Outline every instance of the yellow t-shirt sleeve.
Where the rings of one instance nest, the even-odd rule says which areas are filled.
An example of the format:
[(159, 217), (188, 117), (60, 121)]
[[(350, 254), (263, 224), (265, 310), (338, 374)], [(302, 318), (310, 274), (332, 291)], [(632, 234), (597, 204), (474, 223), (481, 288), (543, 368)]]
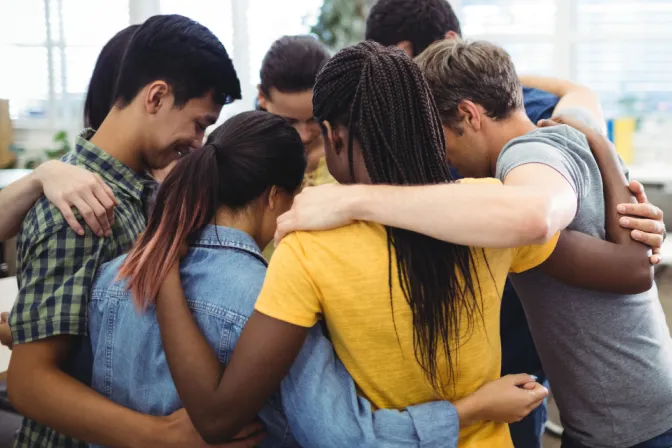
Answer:
[(317, 322), (321, 315), (321, 304), (318, 291), (306, 265), (308, 260), (296, 234), (291, 234), (283, 239), (275, 250), (267, 272), (263, 287), (255, 305), (255, 310), (270, 317), (303, 327), (312, 327)]
[(535, 268), (547, 260), (555, 249), (560, 234), (558, 233), (546, 243), (541, 245), (533, 245), (525, 246), (514, 249), (514, 254), (510, 270), (513, 273), (520, 273)]

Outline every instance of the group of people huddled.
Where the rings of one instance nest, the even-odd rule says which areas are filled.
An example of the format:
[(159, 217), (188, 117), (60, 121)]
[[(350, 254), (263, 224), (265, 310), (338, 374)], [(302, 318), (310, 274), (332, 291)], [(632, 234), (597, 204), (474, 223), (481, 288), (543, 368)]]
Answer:
[(241, 98), (240, 81), (225, 47), (207, 28), (181, 15), (160, 15), (119, 32), (102, 50), (91, 80), (85, 106), (86, 130), (77, 138), (75, 149), (60, 162), (48, 162), (0, 193), (0, 238), (18, 235), (19, 293), (13, 309), (0, 326), (2, 343), (13, 348), (7, 383), (10, 402), (24, 416), (15, 447), (162, 447), (227, 446), (540, 448), (549, 380), (563, 421), (563, 448), (668, 448), (672, 446), (672, 341), (653, 278), (665, 232), (661, 210), (648, 202), (642, 185), (631, 181), (606, 133), (599, 100), (591, 90), (560, 79), (518, 76), (507, 52), (492, 43), (461, 41), (459, 21), (446, 0), (378, 0), (368, 16), (365, 41), (331, 55), (311, 36), (286, 36), (275, 42), (262, 62), (257, 109), (233, 116), (204, 137), (226, 105)]

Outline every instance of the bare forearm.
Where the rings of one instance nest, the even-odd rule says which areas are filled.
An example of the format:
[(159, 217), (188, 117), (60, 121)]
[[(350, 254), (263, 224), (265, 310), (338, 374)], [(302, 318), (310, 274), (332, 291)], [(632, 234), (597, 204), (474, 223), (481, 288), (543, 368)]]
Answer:
[(547, 261), (539, 267), (542, 271), (562, 282), (572, 286), (596, 291), (620, 294), (634, 294), (644, 292), (651, 288), (653, 280), (652, 269), (648, 263), (639, 262), (633, 263), (633, 253), (621, 246), (580, 232), (565, 230), (561, 234), (556, 248)]
[(42, 186), (34, 172), (27, 176), (11, 184), (0, 192), (0, 220), (0, 241), (3, 241), (16, 235), (25, 216), (32, 206), (43, 193)]
[(547, 196), (535, 192), (533, 188), (516, 186), (443, 184), (439, 185), (416, 187), (369, 186), (354, 186), (345, 191), (349, 198), (346, 206), (348, 215), (354, 220), (374, 221), (389, 226), (410, 230), (452, 243), (480, 247), (494, 247), (507, 248), (543, 242), (552, 236), (547, 219), (549, 206)]
[(637, 203), (628, 186), (628, 182), (624, 174), (616, 153), (605, 138), (588, 134), (588, 141), (591, 147), (602, 176), (605, 205), (605, 228), (608, 240), (617, 244), (637, 247), (643, 252), (648, 252), (648, 248), (630, 237), (630, 232), (619, 224), (620, 215), (617, 211), (618, 204)]
[(12, 403), (20, 413), (60, 432), (84, 441), (104, 446), (125, 447), (161, 446), (160, 441), (150, 439), (156, 434), (162, 434), (157, 418), (143, 415), (117, 405), (55, 367), (40, 369), (17, 378), (10, 368), (8, 379), (8, 387)]

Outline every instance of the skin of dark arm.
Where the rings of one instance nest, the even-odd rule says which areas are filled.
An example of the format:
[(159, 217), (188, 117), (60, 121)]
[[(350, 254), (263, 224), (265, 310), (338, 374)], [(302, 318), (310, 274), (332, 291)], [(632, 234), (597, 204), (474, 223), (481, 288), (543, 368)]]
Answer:
[(212, 444), (221, 443), (232, 439), (241, 428), (255, 418), (270, 395), (279, 389), (280, 384), (296, 357), (306, 337), (308, 329), (271, 318), (255, 311), (250, 317), (234, 350), (230, 361), (225, 370), (194, 320), (186, 302), (180, 281), (179, 268), (176, 262), (161, 288), (155, 305), (167, 361), (178, 393), (195, 427), (206, 442)]
[(540, 268), (546, 273), (567, 284), (593, 290), (622, 294), (635, 294), (647, 291), (652, 287), (654, 271), (649, 258), (651, 254), (649, 247), (632, 239), (629, 230), (619, 225), (620, 215), (617, 210), (618, 204), (637, 202), (628, 188), (628, 184), (613, 145), (597, 131), (578, 121), (567, 117), (559, 117), (550, 122), (539, 123), (543, 125), (564, 124), (570, 125), (585, 134), (602, 175), (605, 201), (605, 226), (607, 241), (574, 231), (566, 230), (562, 232), (556, 248), (551, 256)]

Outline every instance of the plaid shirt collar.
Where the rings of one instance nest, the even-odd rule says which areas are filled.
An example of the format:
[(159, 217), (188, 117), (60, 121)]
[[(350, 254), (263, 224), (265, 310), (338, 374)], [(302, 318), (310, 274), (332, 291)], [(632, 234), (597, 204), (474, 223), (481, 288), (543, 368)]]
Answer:
[(76, 139), (76, 145), (71, 157), (75, 157), (91, 170), (99, 175), (105, 180), (117, 186), (134, 198), (144, 203), (148, 200), (155, 182), (149, 175), (139, 175), (115, 158), (105, 152), (89, 141), (96, 132), (92, 129), (85, 129), (80, 133)]

